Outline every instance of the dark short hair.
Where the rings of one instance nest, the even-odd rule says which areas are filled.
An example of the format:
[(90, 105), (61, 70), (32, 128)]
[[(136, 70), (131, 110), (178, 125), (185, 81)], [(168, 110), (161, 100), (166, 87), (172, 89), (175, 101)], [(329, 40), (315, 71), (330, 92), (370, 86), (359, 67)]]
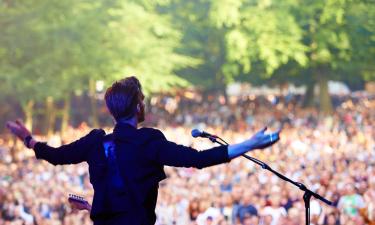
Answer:
[(139, 81), (136, 77), (132, 76), (112, 83), (112, 86), (107, 89), (105, 95), (105, 101), (108, 109), (112, 115), (116, 120), (130, 118), (136, 114), (137, 108), (137, 104), (139, 103), (141, 95), (141, 85)]

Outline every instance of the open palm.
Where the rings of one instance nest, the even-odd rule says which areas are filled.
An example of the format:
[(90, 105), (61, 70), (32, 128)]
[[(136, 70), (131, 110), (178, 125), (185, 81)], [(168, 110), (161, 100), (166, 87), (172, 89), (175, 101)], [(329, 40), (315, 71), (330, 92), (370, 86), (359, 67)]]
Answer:
[(31, 135), (31, 133), (25, 126), (21, 120), (18, 120), (14, 121), (8, 121), (6, 124), (7, 128), (15, 135), (21, 140), (23, 141), (27, 136)]
[(265, 127), (250, 138), (249, 141), (254, 148), (255, 149), (263, 149), (268, 147), (272, 145), (277, 142), (280, 138), (279, 136), (280, 132), (280, 130), (276, 132), (267, 134), (265, 132), (267, 129), (267, 127)]

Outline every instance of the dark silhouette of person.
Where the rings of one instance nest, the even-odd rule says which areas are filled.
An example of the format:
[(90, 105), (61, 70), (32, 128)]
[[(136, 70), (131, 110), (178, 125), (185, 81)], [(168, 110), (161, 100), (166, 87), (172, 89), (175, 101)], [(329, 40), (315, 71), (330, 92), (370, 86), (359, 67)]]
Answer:
[(109, 224), (150, 225), (156, 222), (155, 208), (157, 199), (159, 182), (166, 178), (163, 168), (165, 165), (179, 167), (188, 167), (203, 168), (228, 162), (232, 159), (252, 150), (266, 148), (279, 140), (279, 131), (271, 134), (265, 134), (266, 127), (260, 131), (246, 141), (233, 145), (214, 147), (204, 151), (200, 151), (168, 141), (160, 130), (149, 128), (138, 128), (138, 124), (144, 121), (145, 111), (144, 97), (141, 85), (136, 77), (129, 77), (115, 82), (106, 90), (105, 99), (107, 107), (116, 122), (112, 133), (107, 135), (102, 129), (94, 129), (87, 135), (71, 143), (55, 148), (34, 139), (29, 131), (20, 120), (7, 122), (7, 127), (20, 139), (25, 143), (26, 147), (34, 149), (36, 158), (45, 160), (54, 165), (75, 164), (87, 162), (89, 166), (90, 181), (94, 189), (94, 194), (90, 216), (95, 225)]

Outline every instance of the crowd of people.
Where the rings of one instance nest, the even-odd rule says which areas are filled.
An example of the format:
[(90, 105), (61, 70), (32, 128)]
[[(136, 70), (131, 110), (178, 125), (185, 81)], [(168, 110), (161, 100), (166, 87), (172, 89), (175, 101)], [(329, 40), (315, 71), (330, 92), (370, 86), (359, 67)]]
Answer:
[[(375, 97), (367, 95), (337, 97), (335, 112), (329, 116), (323, 116), (315, 109), (305, 109), (301, 107), (301, 99), (297, 96), (254, 96), (232, 97), (201, 95), (196, 92), (171, 96), (165, 95), (155, 96), (150, 99), (145, 126), (153, 126), (159, 128), (169, 140), (202, 150), (215, 145), (206, 139), (193, 139), (190, 134), (191, 128), (199, 128), (218, 135), (228, 142), (241, 142), (265, 126), (270, 130), (283, 129), (280, 141), (270, 148), (249, 153), (253, 157), (259, 159), (286, 176), (305, 185), (333, 202), (334, 206), (329, 206), (318, 200), (311, 198), (311, 225), (332, 225), (345, 224), (350, 225), (375, 224), (375, 130), (372, 125), (375, 120)], [(168, 178), (160, 184), (157, 208), (157, 225), (299, 225), (305, 223), (303, 192), (296, 187), (284, 181), (245, 158), (238, 158), (226, 164), (202, 169), (165, 167)], [(75, 211), (68, 205), (68, 193), (84, 196), (89, 202), (94, 194), (89, 181), (87, 165), (83, 164), (53, 167), (46, 162), (37, 161), (32, 150), (27, 149), (8, 134), (3, 134), (0, 139), (0, 224), (10, 225), (23, 224), (45, 224), (58, 225), (91, 224), (88, 211)], [(70, 142), (93, 129), (83, 124), (77, 128), (70, 127), (63, 135), (57, 134), (50, 137), (39, 137), (56, 146)], [(109, 126), (105, 131), (112, 132)]]

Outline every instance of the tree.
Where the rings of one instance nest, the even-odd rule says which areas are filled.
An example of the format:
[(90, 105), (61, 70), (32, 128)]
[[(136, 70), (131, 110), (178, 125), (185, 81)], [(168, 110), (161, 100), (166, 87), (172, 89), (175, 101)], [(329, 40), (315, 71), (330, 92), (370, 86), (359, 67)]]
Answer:
[[(5, 81), (1, 85), (5, 91), (4, 95), (17, 96), (22, 107), (28, 124), (31, 125), (33, 114), (33, 107), (36, 102), (45, 101), (48, 111), (44, 110), (47, 123), (54, 122), (55, 112), (55, 101), (65, 99), (67, 106), (71, 95), (75, 92), (91, 93), (92, 111), (95, 112), (95, 81), (104, 80), (108, 84), (129, 74), (137, 74), (144, 86), (145, 93), (165, 89), (173, 85), (187, 85), (186, 81), (174, 75), (175, 70), (195, 63), (193, 59), (174, 51), (180, 43), (180, 33), (171, 26), (171, 18), (157, 11), (160, 4), (150, 1), (121, 1), (105, 0), (88, 2), (83, 0), (77, 1), (70, 0), (64, 1), (53, 0), (49, 1), (34, 0), (26, 2), (20, 1), (0, 2), (0, 23), (2, 27), (0, 38), (0, 80)], [(95, 125), (96, 117), (93, 112), (91, 122)], [(53, 124), (47, 124), (46, 127), (53, 127)], [(66, 113), (70, 107), (64, 107)]]
[[(301, 43), (302, 31), (292, 15), (288, 14), (291, 2), (285, 3), (275, 3), (271, 5), (269, 1), (213, 0), (180, 1), (174, 0), (169, 11), (174, 17), (177, 24), (184, 34), (183, 40), (185, 44), (182, 50), (185, 54), (200, 58), (203, 63), (197, 68), (182, 71), (182, 75), (188, 79), (196, 74), (196, 80), (208, 86), (215, 86), (225, 90), (225, 86), (245, 74), (249, 75), (253, 66), (257, 64), (257, 71), (262, 71), (261, 76), (268, 79), (276, 69), (290, 61), (294, 61), (301, 65), (305, 65), (308, 61), (305, 55), (306, 47)], [(204, 82), (203, 79), (208, 77), (210, 82)]]

